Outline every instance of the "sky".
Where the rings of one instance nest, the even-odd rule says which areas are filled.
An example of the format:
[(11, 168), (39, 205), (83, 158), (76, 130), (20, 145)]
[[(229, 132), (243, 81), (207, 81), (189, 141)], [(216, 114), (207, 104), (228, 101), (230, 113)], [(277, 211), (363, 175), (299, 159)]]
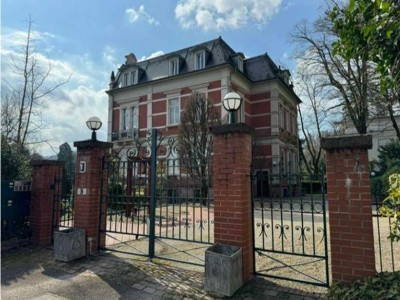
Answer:
[(111, 71), (117, 71), (118, 67), (125, 62), (125, 55), (132, 52), (140, 60), (171, 52), (217, 38), (221, 36), (235, 51), (243, 53), (247, 57), (268, 53), (277, 64), (287, 67), (294, 73), (297, 64), (291, 59), (294, 48), (289, 39), (289, 35), (297, 23), (304, 19), (312, 21), (322, 14), (321, 0), (120, 0), (58, 0), (1, 0), (1, 83), (2, 93), (18, 84), (18, 78), (9, 68), (11, 59), (19, 57), (29, 17), (33, 20), (32, 35), (35, 42), (38, 62), (46, 66), (51, 66), (51, 76), (47, 81), (48, 86), (69, 80), (45, 99), (42, 114), (44, 128), (40, 133), (49, 143), (37, 145), (35, 151), (44, 156), (50, 156), (57, 153), (61, 144), (67, 141), (72, 146), (73, 142), (90, 138), (90, 132), (84, 123), (92, 116), (98, 116), (104, 123), (97, 135), (99, 140), (107, 140), (108, 97), (105, 92), (108, 88)]

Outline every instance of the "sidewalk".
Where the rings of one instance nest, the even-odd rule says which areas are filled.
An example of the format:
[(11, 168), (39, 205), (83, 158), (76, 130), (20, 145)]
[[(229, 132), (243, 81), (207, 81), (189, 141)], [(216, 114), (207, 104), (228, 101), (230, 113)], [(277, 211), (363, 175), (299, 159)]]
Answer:
[[(208, 295), (203, 289), (204, 278), (203, 273), (166, 265), (149, 262), (133, 256), (128, 258), (121, 257), (114, 253), (109, 253), (80, 259), (69, 263), (54, 261), (52, 249), (27, 246), (16, 251), (2, 254), (1, 269), (1, 299), (38, 299), (42, 300), (69, 299), (141, 299), (222, 299), (215, 295)], [(317, 295), (279, 285), (264, 278), (256, 278), (249, 283), (242, 287), (231, 299), (288, 299), (292, 300), (309, 299), (320, 299), (322, 295)]]

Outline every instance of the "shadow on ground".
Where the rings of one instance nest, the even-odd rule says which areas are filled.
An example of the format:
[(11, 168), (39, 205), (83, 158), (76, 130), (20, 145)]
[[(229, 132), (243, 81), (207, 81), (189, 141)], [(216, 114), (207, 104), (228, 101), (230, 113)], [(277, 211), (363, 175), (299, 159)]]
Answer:
[[(204, 273), (173, 266), (146, 261), (141, 258), (132, 257), (128, 258), (120, 257), (116, 254), (109, 253), (83, 258), (70, 262), (61, 262), (53, 260), (53, 249), (28, 246), (13, 252), (3, 254), (1, 267), (2, 299), (34, 299), (46, 295), (53, 295), (70, 299), (216, 299), (223, 298), (216, 295), (207, 295), (203, 289)], [(231, 299), (319, 299), (318, 295), (310, 295), (301, 290), (285, 288), (263, 278), (255, 278), (239, 290)]]

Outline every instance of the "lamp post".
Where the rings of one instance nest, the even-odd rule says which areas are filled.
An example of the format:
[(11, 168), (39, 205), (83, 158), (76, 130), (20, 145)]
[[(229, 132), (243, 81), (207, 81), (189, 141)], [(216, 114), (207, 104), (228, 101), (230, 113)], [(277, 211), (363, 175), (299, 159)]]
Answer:
[(93, 116), (94, 117), (89, 118), (86, 122), (87, 127), (91, 130), (92, 130), (92, 134), (91, 139), (92, 141), (96, 141), (97, 139), (96, 135), (96, 131), (101, 128), (102, 124), (101, 120), (97, 117)]
[(242, 103), (242, 101), (241, 96), (234, 92), (229, 92), (231, 93), (226, 94), (224, 98), (222, 103), (224, 108), (230, 113), (230, 124), (234, 124), (236, 120), (235, 119), (235, 113), (240, 107)]

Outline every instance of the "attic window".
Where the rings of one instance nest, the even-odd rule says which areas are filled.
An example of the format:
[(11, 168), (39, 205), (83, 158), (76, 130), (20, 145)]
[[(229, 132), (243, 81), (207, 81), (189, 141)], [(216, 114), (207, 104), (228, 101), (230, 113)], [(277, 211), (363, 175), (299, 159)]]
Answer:
[(179, 72), (179, 62), (178, 58), (173, 58), (175, 59), (171, 59), (169, 63), (169, 75), (177, 75)]
[(131, 71), (130, 74), (130, 84), (132, 85), (136, 83), (136, 71)]
[(123, 87), (129, 86), (128, 85), (128, 81), (129, 75), (128, 73), (124, 73), (123, 76)]
[(239, 71), (243, 72), (243, 59), (240, 57), (238, 57), (238, 59), (237, 63), (238, 63), (237, 67)]
[(195, 55), (195, 69), (198, 70), (205, 68), (205, 50), (198, 52)]

